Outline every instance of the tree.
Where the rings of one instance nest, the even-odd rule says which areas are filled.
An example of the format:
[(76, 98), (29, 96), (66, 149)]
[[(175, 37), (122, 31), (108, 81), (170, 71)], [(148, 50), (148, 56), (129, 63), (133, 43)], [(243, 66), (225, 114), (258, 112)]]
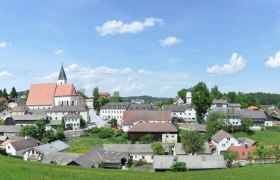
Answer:
[(17, 98), (18, 96), (17, 92), (15, 88), (16, 87), (13, 87), (10, 93), (10, 99)]
[(64, 118), (62, 118), (60, 126), (64, 131), (65, 129), (65, 122)]
[(56, 130), (56, 139), (60, 140), (64, 140), (66, 138), (64, 133), (64, 129), (60, 127), (59, 126)]
[(56, 140), (55, 132), (51, 129), (46, 131), (45, 132), (43, 136), (42, 141), (43, 143), (43, 139), (47, 140), (47, 142), (51, 142)]
[(182, 172), (187, 171), (186, 164), (185, 162), (174, 162), (172, 166), (171, 164), (171, 168), (170, 166), (172, 172)]
[(237, 94), (234, 92), (228, 92), (227, 98), (228, 96), (228, 101), (231, 103), (236, 103), (237, 101), (236, 97), (237, 99)]
[(23, 126), (19, 133), (19, 135), (24, 137), (26, 136), (36, 138), (38, 138), (37, 131), (38, 130), (36, 126), (32, 125), (27, 125)]
[(2, 96), (6, 98), (7, 100), (8, 98), (8, 94), (6, 88), (4, 88), (2, 94)]
[(113, 118), (109, 120), (108, 123), (109, 125), (110, 123), (111, 127), (116, 127), (117, 126), (117, 122), (118, 120), (114, 118)]
[(152, 144), (152, 148), (154, 156), (155, 155), (164, 155), (165, 154), (165, 150), (161, 144), (162, 143), (156, 142)]
[(0, 88), (0, 97), (3, 97), (3, 92)]
[(94, 108), (97, 112), (98, 115), (100, 111), (101, 106), (100, 108), (99, 97), (100, 99), (99, 90), (97, 86), (95, 89), (94, 87), (93, 94), (93, 106)]
[(45, 120), (41, 119), (42, 120), (38, 120), (36, 123), (37, 131), (37, 137), (40, 141), (42, 139), (46, 130), (45, 129), (45, 124), (46, 126)]
[(227, 162), (229, 166), (231, 166), (233, 161), (238, 159), (239, 154), (237, 153), (239, 152), (233, 151), (225, 151), (223, 154), (224, 158)]
[(147, 135), (143, 135), (140, 139), (140, 143), (143, 144), (151, 144), (149, 143), (153, 142), (153, 135), (151, 134), (145, 134)]
[(99, 102), (101, 107), (105, 105), (111, 101), (107, 98), (105, 98), (101, 97), (103, 98), (99, 98)]
[(278, 163), (280, 158), (280, 149), (278, 145), (274, 146), (273, 145), (272, 151), (273, 157), (274, 155), (276, 159), (276, 163)]
[(192, 92), (193, 96), (192, 103), (194, 105), (194, 109), (196, 110), (197, 117), (197, 121), (200, 122), (203, 120), (203, 115), (205, 114), (212, 103), (212, 99), (211, 99), (209, 91), (207, 88), (206, 84), (202, 82), (201, 82), (192, 88)]
[(100, 128), (100, 132), (98, 133), (98, 137), (101, 138), (108, 138), (112, 137), (112, 136), (114, 133), (112, 129), (108, 128)]
[(185, 132), (184, 132), (181, 138), (182, 146), (182, 147), (187, 154), (191, 154), (193, 155), (197, 153), (201, 153), (204, 152), (205, 149), (204, 144), (204, 139), (202, 135), (199, 132), (195, 131), (187, 131)]
[(248, 132), (249, 131), (251, 126), (253, 126), (253, 122), (251, 118), (243, 117), (245, 118), (241, 118), (241, 121), (242, 129), (244, 132)]
[(185, 103), (186, 101), (186, 94), (189, 90), (184, 88), (180, 90), (177, 92), (177, 95), (183, 100), (184, 100)]
[(84, 99), (88, 99), (88, 98), (85, 94), (85, 89), (81, 88), (83, 89), (81, 89), (76, 92), (84, 98)]
[(206, 130), (207, 135), (208, 139), (211, 139), (212, 135), (216, 133), (218, 131), (224, 128), (225, 126), (225, 121), (222, 115), (218, 112), (214, 112), (210, 114), (207, 119)]
[(114, 91), (112, 96), (111, 99), (112, 102), (123, 102), (123, 100), (120, 95), (119, 91)]
[(253, 150), (253, 154), (259, 158), (260, 159), (264, 158), (266, 153), (266, 150), (262, 144), (258, 144), (254, 151)]
[(222, 97), (222, 93), (218, 90), (218, 86), (216, 84), (212, 89), (211, 87), (211, 92), (210, 93), (213, 99), (221, 99)]
[(86, 128), (86, 121), (85, 120), (81, 118), (80, 121), (80, 127), (82, 128)]

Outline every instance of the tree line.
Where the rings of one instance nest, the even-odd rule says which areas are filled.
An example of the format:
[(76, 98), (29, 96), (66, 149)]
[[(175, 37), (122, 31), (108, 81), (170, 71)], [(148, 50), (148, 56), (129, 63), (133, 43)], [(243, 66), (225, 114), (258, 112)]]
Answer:
[(16, 87), (12, 87), (12, 89), (8, 95), (6, 88), (2, 89), (4, 90), (0, 89), (0, 97), (5, 97), (7, 99), (17, 98), (18, 96), (18, 94), (15, 88)]

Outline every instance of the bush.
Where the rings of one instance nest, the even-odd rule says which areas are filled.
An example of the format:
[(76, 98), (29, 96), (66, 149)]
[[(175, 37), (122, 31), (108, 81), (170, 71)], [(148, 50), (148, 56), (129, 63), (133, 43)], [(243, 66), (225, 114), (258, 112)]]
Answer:
[(101, 128), (95, 127), (91, 129), (91, 133), (94, 134), (96, 134), (100, 132), (101, 130)]
[(63, 128), (57, 128), (56, 133), (56, 138), (59, 140), (63, 140), (67, 137), (65, 137)]
[(117, 137), (121, 136), (125, 133), (124, 132), (121, 128), (120, 130), (115, 131), (115, 135), (113, 136)]
[(171, 171), (174, 172), (180, 172), (187, 171), (186, 164), (185, 162), (174, 162), (172, 166), (171, 167)]
[(4, 149), (0, 148), (0, 154), (6, 156), (8, 155), (6, 151), (6, 149)]
[(140, 143), (143, 144), (151, 144), (149, 143), (153, 142), (153, 135), (151, 134), (145, 134), (147, 135), (143, 135), (140, 139)]
[(82, 128), (86, 128), (86, 121), (84, 119), (80, 119), (80, 127)]
[(108, 138), (112, 137), (113, 133), (113, 130), (108, 128), (100, 128), (100, 132), (98, 133), (98, 137), (101, 138)]

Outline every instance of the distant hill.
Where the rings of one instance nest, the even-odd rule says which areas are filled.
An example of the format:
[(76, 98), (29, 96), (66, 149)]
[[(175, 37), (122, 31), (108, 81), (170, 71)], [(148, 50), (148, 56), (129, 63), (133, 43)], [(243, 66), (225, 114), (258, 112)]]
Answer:
[(255, 93), (248, 93), (248, 95), (256, 99), (257, 103), (261, 105), (278, 105), (279, 107), (280, 103), (280, 94), (274, 94), (268, 93), (259, 92)]
[(169, 99), (171, 98), (156, 97), (149, 96), (145, 95), (141, 96), (134, 96), (126, 97), (122, 97), (124, 101), (129, 102), (132, 100), (141, 99), (139, 100), (144, 100), (146, 104), (147, 103), (152, 103), (157, 104)]

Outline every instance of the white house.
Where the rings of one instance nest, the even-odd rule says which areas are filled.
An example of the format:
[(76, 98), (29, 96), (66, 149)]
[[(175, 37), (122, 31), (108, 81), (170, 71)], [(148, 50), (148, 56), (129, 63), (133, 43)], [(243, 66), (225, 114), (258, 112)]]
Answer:
[(230, 134), (222, 130), (219, 131), (211, 137), (211, 142), (216, 148), (216, 149), (213, 154), (216, 155), (221, 155), (219, 154), (223, 151), (225, 151), (231, 146), (240, 146), (240, 145), (236, 139)]
[(190, 104), (184, 105), (176, 105), (172, 104), (174, 105), (165, 105), (162, 107), (164, 110), (168, 110), (172, 112), (172, 117), (176, 118), (181, 119), (187, 122), (191, 122), (196, 121), (196, 112), (194, 108), (192, 108)]
[(213, 109), (217, 107), (226, 108), (228, 107), (228, 101), (227, 100), (223, 100), (219, 99), (221, 100), (214, 99), (212, 104), (210, 108), (211, 109)]
[(65, 129), (69, 129), (74, 130), (80, 129), (80, 122), (82, 118), (82, 116), (76, 113), (71, 113), (71, 112), (69, 113), (64, 116), (63, 117), (65, 125)]
[(89, 114), (88, 109), (84, 106), (53, 106), (47, 113), (48, 118), (51, 120), (62, 120), (63, 117), (70, 112), (75, 112), (77, 114), (81, 115), (82, 118), (87, 122), (89, 122)]
[(23, 153), (26, 149), (38, 146), (40, 145), (40, 142), (34, 138), (26, 137), (25, 139), (21, 140), (19, 140), (11, 142), (5, 146), (6, 152), (11, 155), (16, 156), (23, 156)]

